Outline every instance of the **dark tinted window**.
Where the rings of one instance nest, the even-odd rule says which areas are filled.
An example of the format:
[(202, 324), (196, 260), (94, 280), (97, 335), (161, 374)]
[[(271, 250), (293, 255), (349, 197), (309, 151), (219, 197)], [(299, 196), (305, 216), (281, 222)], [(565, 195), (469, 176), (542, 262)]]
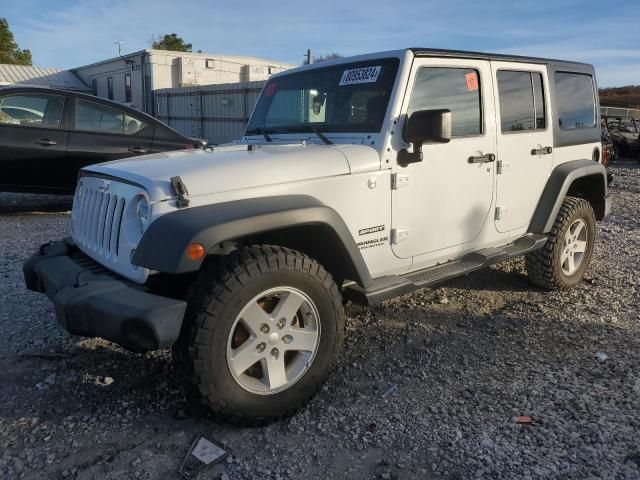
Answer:
[(98, 104), (78, 99), (76, 109), (76, 129), (81, 130), (103, 132), (123, 134), (124, 126), (124, 113), (118, 110)]
[(108, 77), (107, 80), (107, 85), (108, 99), (112, 100), (114, 99), (113, 90), (113, 79), (112, 77)]
[(95, 78), (91, 79), (92, 93), (94, 96), (98, 96), (98, 90), (97, 79)]
[(542, 75), (534, 72), (512, 71), (501, 70), (497, 74), (501, 124), (501, 130), (503, 133), (527, 131), (546, 128), (546, 111)]
[(125, 90), (125, 102), (127, 103), (131, 103), (132, 99), (131, 80), (131, 74), (125, 74), (124, 78)]
[(60, 95), (40, 94), (18, 94), (16, 95), (8, 95), (0, 98), (0, 124), (8, 124), (49, 128), (60, 128), (64, 101), (64, 97)]
[(555, 76), (558, 104), (559, 126), (564, 130), (587, 128), (594, 127), (596, 123), (594, 89), (592, 77), (586, 74), (582, 74), (561, 72), (557, 72)]
[(408, 114), (421, 110), (449, 109), (452, 113), (452, 137), (458, 137), (482, 134), (482, 121), (479, 76), (477, 71), (472, 69), (457, 68), (423, 67), (417, 73), (414, 88), (408, 108)]

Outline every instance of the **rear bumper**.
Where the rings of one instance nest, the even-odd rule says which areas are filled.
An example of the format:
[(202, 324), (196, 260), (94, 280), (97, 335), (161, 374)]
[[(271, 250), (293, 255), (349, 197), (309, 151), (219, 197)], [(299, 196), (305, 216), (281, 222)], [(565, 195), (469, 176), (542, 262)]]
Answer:
[(27, 260), (23, 267), (24, 278), (28, 289), (46, 294), (54, 305), (58, 321), (62, 327), (72, 334), (88, 337), (99, 337), (115, 342), (132, 351), (140, 352), (170, 347), (178, 338), (186, 307), (186, 302), (149, 293), (132, 286), (106, 272), (96, 274), (73, 259), (79, 252), (71, 239), (67, 239), (41, 246), (40, 251)]

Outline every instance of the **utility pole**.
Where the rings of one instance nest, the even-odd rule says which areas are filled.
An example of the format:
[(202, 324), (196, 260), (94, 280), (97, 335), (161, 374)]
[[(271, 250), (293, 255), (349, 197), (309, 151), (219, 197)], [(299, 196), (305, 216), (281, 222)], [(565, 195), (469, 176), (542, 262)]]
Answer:
[(311, 54), (311, 49), (308, 49), (307, 52), (306, 56), (307, 58), (307, 64), (309, 64), (309, 65), (313, 63), (313, 58)]

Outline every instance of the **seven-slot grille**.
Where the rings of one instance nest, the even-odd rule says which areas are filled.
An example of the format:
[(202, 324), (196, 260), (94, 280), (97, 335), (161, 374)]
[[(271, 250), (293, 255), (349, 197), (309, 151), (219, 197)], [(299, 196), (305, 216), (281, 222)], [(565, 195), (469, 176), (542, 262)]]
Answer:
[(87, 187), (82, 185), (77, 193), (80, 209), (79, 215), (80, 219), (74, 233), (74, 240), (86, 248), (90, 249), (105, 257), (118, 256), (119, 250), (119, 242), (121, 227), (126, 201), (124, 197), (119, 196)]

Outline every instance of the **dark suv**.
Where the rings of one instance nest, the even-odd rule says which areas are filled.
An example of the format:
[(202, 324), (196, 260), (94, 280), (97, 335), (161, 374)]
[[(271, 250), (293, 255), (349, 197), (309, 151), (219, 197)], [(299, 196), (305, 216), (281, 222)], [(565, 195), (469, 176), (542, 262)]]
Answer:
[(127, 157), (163, 151), (200, 148), (206, 145), (204, 141), (186, 137), (148, 115), (118, 103), (79, 93), (36, 87), (8, 87), (0, 90), (0, 190), (9, 191), (58, 193), (73, 193), (78, 172), (84, 166)]

